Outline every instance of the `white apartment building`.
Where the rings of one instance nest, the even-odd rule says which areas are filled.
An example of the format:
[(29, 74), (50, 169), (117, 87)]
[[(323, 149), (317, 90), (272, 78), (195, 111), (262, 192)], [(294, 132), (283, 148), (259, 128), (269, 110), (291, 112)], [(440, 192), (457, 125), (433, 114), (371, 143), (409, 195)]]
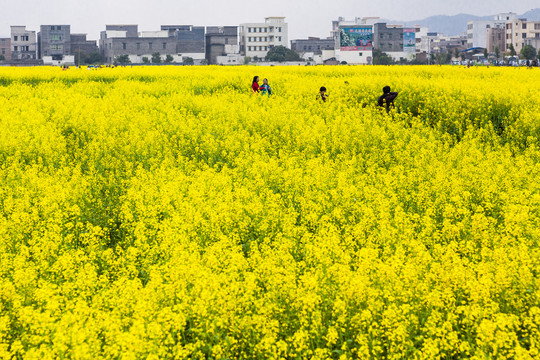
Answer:
[(12, 60), (37, 60), (37, 39), (36, 32), (27, 30), (25, 26), (11, 26), (11, 56)]
[(517, 14), (513, 13), (502, 13), (494, 16), (493, 20), (479, 20), (469, 21), (467, 25), (467, 44), (468, 48), (478, 47), (481, 48), (487, 48), (487, 42), (488, 32), (490, 28), (504, 27), (507, 23), (511, 22), (517, 18)]
[(288, 47), (288, 25), (285, 21), (285, 17), (266, 17), (264, 23), (244, 23), (239, 25), (239, 38), (240, 54), (252, 58), (256, 57), (260, 59), (265, 58), (269, 50), (275, 46), (280, 46)]

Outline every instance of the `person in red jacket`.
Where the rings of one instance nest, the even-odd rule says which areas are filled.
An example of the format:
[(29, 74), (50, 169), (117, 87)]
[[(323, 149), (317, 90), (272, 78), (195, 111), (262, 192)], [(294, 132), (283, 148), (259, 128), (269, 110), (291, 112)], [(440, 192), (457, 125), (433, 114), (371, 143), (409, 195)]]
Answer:
[(258, 83), (259, 81), (259, 76), (254, 76), (252, 84), (252, 90), (254, 94), (259, 93), (261, 89), (260, 88)]

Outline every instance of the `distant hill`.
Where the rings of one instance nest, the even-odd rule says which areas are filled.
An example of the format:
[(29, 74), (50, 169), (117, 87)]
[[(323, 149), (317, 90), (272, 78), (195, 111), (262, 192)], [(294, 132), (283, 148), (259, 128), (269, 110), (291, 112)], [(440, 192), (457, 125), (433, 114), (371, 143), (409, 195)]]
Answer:
[[(430, 32), (436, 32), (451, 36), (459, 35), (467, 31), (467, 22), (473, 20), (486, 20), (493, 19), (494, 15), (486, 16), (477, 16), (470, 14), (458, 14), (453, 16), (443, 15), (438, 15), (419, 20), (409, 21), (400, 21), (392, 20), (387, 22), (402, 24), (405, 26), (421, 25), (423, 27), (428, 27)], [(517, 16), (520, 18), (525, 18), (530, 21), (540, 21), (540, 8), (536, 8)]]

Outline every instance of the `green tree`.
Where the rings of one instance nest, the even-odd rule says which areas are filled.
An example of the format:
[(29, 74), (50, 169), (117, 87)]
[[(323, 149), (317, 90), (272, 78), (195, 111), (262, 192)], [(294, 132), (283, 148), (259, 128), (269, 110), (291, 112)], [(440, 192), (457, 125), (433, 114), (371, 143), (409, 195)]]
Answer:
[(194, 65), (194, 59), (190, 57), (185, 57), (183, 60), (184, 64), (187, 65)]
[(93, 52), (89, 54), (88, 54), (85, 59), (87, 64), (95, 64), (100, 63), (102, 62), (102, 58), (100, 54), (97, 52)]
[(129, 64), (131, 63), (131, 61), (128, 55), (126, 54), (122, 55), (120, 55), (116, 57), (115, 58), (115, 62), (122, 65)]
[(251, 58), (247, 56), (245, 57), (244, 58), (244, 65), (248, 65), (250, 63), (251, 59)]
[(275, 46), (271, 48), (268, 52), (266, 56), (266, 60), (271, 61), (279, 62), (290, 61), (300, 61), (301, 59), (299, 55), (294, 51), (285, 47), (286, 46)]
[(483, 53), (484, 57), (484, 59), (488, 60), (487, 59), (489, 58), (489, 54), (487, 48), (485, 48)]
[(435, 59), (436, 63), (440, 65), (449, 63), (451, 59), (451, 55), (448, 53), (442, 52), (436, 54)]
[(517, 53), (516, 52), (515, 48), (514, 48), (513, 44), (510, 44), (509, 48), (510, 54), (511, 57), (515, 57)]
[(528, 60), (533, 60), (536, 58), (537, 52), (535, 48), (531, 45), (525, 45), (521, 50), (521, 52), (520, 52), (523, 57)]
[(455, 48), (454, 51), (454, 58), (456, 58), (456, 59), (460, 57), (460, 53), (458, 48)]
[(500, 50), (498, 46), (494, 49), (496, 60), (498, 61), (500, 57)]
[(0, 61), (4, 61), (5, 60), (5, 56), (4, 55), (0, 55)]
[(394, 64), (394, 60), (390, 56), (379, 49), (374, 49), (373, 52), (373, 62), (372, 60), (373, 65), (389, 65)]
[(172, 55), (168, 54), (166, 56), (165, 63), (169, 64), (173, 62), (174, 59), (173, 59)]
[(204, 60), (201, 60), (200, 64), (203, 65), (208, 65), (208, 60), (206, 59), (202, 59)]
[(148, 64), (150, 63), (150, 59), (147, 57), (143, 57), (142, 60), (144, 64)]
[(152, 58), (151, 59), (152, 63), (156, 64), (160, 64), (162, 61), (161, 56), (159, 52), (156, 52), (152, 54)]

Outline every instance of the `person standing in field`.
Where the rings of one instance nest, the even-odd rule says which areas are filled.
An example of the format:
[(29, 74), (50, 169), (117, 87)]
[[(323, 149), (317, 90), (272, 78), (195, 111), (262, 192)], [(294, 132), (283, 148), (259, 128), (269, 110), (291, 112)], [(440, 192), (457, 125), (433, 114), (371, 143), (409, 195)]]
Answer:
[(383, 89), (383, 95), (381, 95), (378, 99), (378, 105), (379, 107), (383, 107), (386, 102), (386, 111), (388, 112), (390, 111), (390, 107), (395, 107), (393, 102), (396, 97), (398, 96), (398, 92), (391, 92), (391, 90), (389, 86), (385, 86)]
[(268, 81), (265, 77), (265, 79), (263, 79), (263, 85), (258, 88), (261, 90), (261, 95), (268, 95), (266, 96), (272, 95), (272, 91), (271, 88), (268, 83)]
[(259, 76), (254, 76), (252, 84), (252, 90), (254, 94), (256, 94), (260, 92), (261, 88), (260, 88), (258, 83), (259, 81)]
[(327, 90), (324, 86), (320, 88), (319, 93), (316, 98), (317, 100), (321, 100), (322, 102), (326, 102), (328, 95), (326, 93)]

